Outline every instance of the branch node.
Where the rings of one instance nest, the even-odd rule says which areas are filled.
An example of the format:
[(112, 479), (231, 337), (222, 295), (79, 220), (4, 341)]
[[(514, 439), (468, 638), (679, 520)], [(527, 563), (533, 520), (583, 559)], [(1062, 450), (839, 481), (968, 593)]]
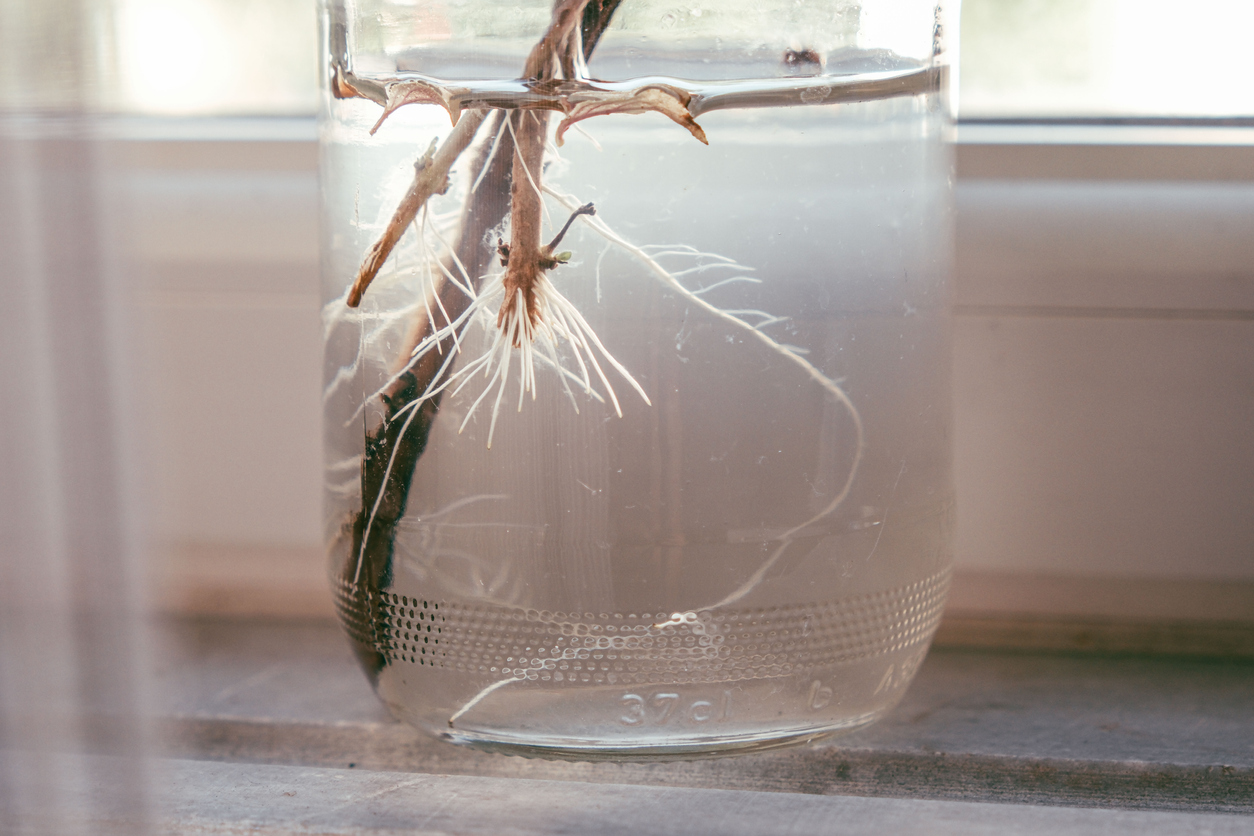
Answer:
[(562, 104), (566, 115), (557, 128), (556, 139), (558, 146), (563, 145), (565, 132), (576, 123), (599, 115), (659, 112), (685, 128), (697, 139), (704, 144), (709, 145), (706, 135), (689, 110), (693, 94), (680, 88), (666, 84), (650, 84), (635, 90), (625, 91), (582, 90), (562, 97)]
[(370, 131), (370, 135), (374, 135), (388, 117), (396, 110), (405, 105), (418, 103), (435, 104), (444, 108), (448, 114), (452, 123), (455, 127), (461, 115), (460, 95), (466, 92), (465, 89), (433, 84), (422, 80), (409, 80), (389, 83), (384, 86), (385, 93), (384, 110)]

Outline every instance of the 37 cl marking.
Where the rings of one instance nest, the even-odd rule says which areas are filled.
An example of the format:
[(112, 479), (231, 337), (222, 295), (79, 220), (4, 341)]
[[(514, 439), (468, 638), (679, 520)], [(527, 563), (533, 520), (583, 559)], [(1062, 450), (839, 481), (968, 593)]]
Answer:
[(620, 701), (623, 712), (619, 718), (620, 723), (630, 726), (645, 724), (661, 726), (667, 724), (676, 714), (686, 721), (699, 724), (711, 721), (721, 721), (729, 718), (731, 705), (731, 690), (725, 690), (719, 700), (699, 699), (690, 702), (673, 692), (660, 692), (647, 696), (631, 693), (621, 696)]

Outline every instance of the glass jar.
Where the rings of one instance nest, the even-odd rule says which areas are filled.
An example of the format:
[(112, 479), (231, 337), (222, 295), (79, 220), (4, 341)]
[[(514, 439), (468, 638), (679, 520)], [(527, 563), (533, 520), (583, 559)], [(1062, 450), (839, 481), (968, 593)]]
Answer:
[(894, 706), (925, 655), (946, 597), (952, 555), (948, 289), (951, 255), (952, 154), (944, 16), (935, 0), (832, 1), (704, 0), (682, 6), (641, 0), (325, 0), (322, 12), (326, 65), (321, 127), (325, 349), (326, 533), (337, 610), (373, 686), (395, 715), (437, 736), (482, 747), (580, 757), (695, 754), (759, 749), (861, 726)]

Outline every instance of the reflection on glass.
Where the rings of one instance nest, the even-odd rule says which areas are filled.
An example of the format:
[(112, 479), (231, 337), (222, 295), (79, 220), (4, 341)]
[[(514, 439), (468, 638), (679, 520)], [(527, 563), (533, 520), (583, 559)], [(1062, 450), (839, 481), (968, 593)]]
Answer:
[[(1254, 3), (1249, 0), (1196, 0), (1186, 5), (1173, 0), (962, 0), (961, 114), (967, 118), (1174, 116), (1254, 116), (1254, 86), (1242, 83), (1249, 75), (1246, 57), (1254, 46)], [(124, 112), (179, 115), (248, 114), (311, 114), (316, 108), (316, 35), (312, 4), (306, 0), (112, 0), (118, 61), (114, 107)], [(362, 0), (357, 9), (380, 21), (404, 20), (423, 27), (422, 39), (433, 42), (456, 35), (447, 30), (452, 0)], [(627, 0), (622, 26), (643, 15), (700, 25), (703, 15), (714, 20), (721, 5), (713, 0)], [(895, 15), (877, 11), (859, 22), (864, 36), (881, 44), (894, 42)], [(916, 0), (900, 0), (900, 17), (907, 20)], [(858, 14), (858, 3), (836, 4), (841, 14)], [(539, 19), (545, 18), (545, 3), (534, 3)], [(412, 43), (414, 33), (405, 31), (401, 40)], [(509, 0), (509, 8), (533, 4)], [(913, 45), (902, 43), (900, 52), (909, 54)]]

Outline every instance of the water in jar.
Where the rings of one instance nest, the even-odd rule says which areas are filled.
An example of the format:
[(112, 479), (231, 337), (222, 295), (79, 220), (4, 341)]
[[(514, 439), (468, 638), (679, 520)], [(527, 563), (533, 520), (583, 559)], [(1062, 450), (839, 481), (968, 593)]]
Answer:
[[(372, 681), (393, 713), (436, 735), (483, 746), (597, 755), (664, 754), (757, 748), (866, 724), (894, 705), (922, 660), (943, 606), (951, 560), (952, 508), (947, 300), (951, 167), (939, 94), (881, 85), (885, 59), (846, 50), (842, 82), (866, 80), (864, 101), (841, 101), (824, 79), (783, 73), (707, 88), (753, 105), (712, 108), (698, 115), (708, 147), (660, 114), (603, 116), (588, 120), (545, 153), (546, 236), (565, 223), (572, 207), (591, 201), (597, 215), (575, 221), (561, 244), (570, 258), (547, 275), (601, 341), (603, 379), (560, 343), (553, 359), (534, 359), (534, 389), (523, 393), (517, 355), (505, 375), (468, 375), (444, 392), (413, 475), (385, 580), (365, 591), (348, 532), (360, 508), (363, 440), (383, 419), (380, 392), (395, 373), (416, 318), (436, 317), (426, 294), (461, 227), (468, 194), (500, 185), (474, 179), (469, 154), (398, 246), (355, 312), (344, 308), (345, 288), (409, 184), (416, 156), (450, 131), (448, 113), (433, 104), (402, 107), (370, 138), (380, 108), (359, 98), (332, 102), (324, 128), (327, 528), (333, 582), (349, 634), (375, 652)], [(484, 314), (460, 328), (450, 374), (482, 357), (493, 346), (495, 316)], [(480, 245), (491, 251), (509, 232), (493, 218)], [(502, 268), (495, 258), (475, 281), (484, 289)], [(474, 148), (487, 155), (495, 136), (486, 130)], [(491, 85), (482, 69), (459, 82)]]

